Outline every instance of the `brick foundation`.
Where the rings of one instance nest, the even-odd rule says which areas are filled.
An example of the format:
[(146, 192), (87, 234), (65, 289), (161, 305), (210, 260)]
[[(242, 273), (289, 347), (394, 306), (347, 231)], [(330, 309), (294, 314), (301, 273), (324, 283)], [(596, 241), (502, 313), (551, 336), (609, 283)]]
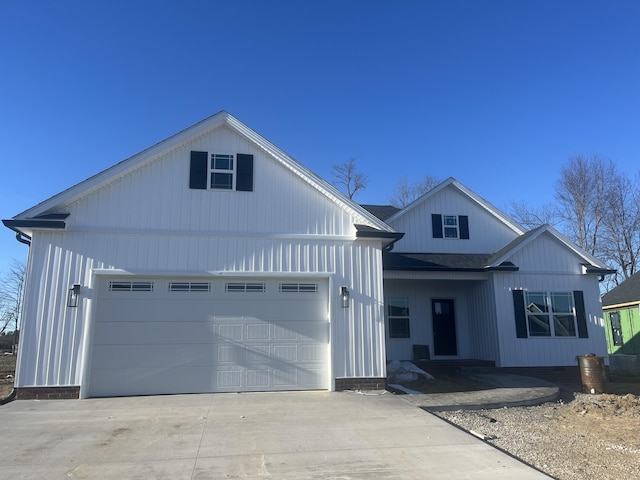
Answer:
[(335, 378), (335, 391), (354, 390), (384, 390), (386, 387), (386, 378)]
[(59, 387), (24, 387), (16, 388), (16, 400), (32, 400), (36, 399), (40, 400), (55, 399), (79, 399), (80, 395), (80, 386), (61, 386)]

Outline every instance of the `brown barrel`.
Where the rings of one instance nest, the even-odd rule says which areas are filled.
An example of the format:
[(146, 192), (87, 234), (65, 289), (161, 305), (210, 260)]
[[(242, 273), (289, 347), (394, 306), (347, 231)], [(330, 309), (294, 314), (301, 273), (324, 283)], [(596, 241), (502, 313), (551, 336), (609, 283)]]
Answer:
[(604, 393), (606, 389), (606, 372), (604, 362), (604, 357), (598, 356), (592, 354), (590, 355), (578, 356), (577, 358), (579, 365), (583, 392), (586, 393), (597, 394)]

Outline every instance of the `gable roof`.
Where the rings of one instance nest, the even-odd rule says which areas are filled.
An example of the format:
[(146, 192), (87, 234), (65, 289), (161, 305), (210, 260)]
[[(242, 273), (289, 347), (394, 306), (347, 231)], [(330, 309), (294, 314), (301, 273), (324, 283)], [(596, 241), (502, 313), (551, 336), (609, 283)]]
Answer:
[(602, 296), (602, 301), (603, 307), (609, 306), (640, 303), (640, 271), (631, 276), (607, 293)]
[[(188, 128), (97, 174), (79, 183), (15, 216), (12, 220), (3, 220), (4, 225), (17, 232), (24, 233), (24, 229), (30, 227), (35, 228), (42, 227), (42, 223), (35, 221), (52, 212), (60, 213), (70, 204), (107, 184), (116, 180), (152, 162), (166, 152), (180, 147), (190, 140), (200, 137), (222, 126), (226, 126), (248, 140), (259, 149), (342, 208), (358, 214), (370, 223), (372, 227), (382, 232), (397, 233), (394, 229), (346, 196), (335, 187), (292, 158), (282, 150), (225, 111), (221, 111)], [(52, 227), (54, 223), (46, 223), (44, 227)], [(56, 224), (55, 228), (64, 228), (64, 226)]]
[(450, 177), (402, 209), (385, 219), (388, 223), (393, 223), (393, 221), (430, 199), (446, 188), (450, 187), (455, 189), (475, 203), (483, 209), (503, 223), (512, 230), (519, 235), (525, 234), (526, 229), (514, 219), (500, 210), (452, 177)]
[[(495, 270), (508, 271), (515, 271), (520, 270), (518, 266), (509, 261), (510, 257), (542, 235), (546, 233), (554, 237), (566, 247), (583, 259), (584, 273), (591, 274), (605, 275), (615, 273), (615, 270), (610, 269), (602, 262), (578, 247), (572, 242), (549, 225), (543, 225), (521, 235), (493, 254), (459, 254), (437, 253), (385, 253), (383, 258), (384, 268), (388, 270), (439, 271), (463, 271), (482, 272)], [(640, 276), (638, 282), (638, 287), (640, 287)], [(638, 299), (640, 299), (640, 289)]]
[(507, 259), (542, 235), (549, 234), (560, 242), (567, 248), (583, 259), (586, 273), (594, 273), (603, 275), (615, 273), (615, 270), (611, 270), (608, 266), (579, 247), (547, 223), (529, 231), (515, 239), (493, 255), (489, 260), (490, 264), (495, 266), (507, 261)]

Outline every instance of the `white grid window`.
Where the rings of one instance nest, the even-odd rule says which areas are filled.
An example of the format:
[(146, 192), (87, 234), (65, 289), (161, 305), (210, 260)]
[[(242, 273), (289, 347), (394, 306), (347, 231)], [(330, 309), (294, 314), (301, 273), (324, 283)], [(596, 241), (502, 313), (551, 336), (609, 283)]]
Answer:
[(111, 281), (109, 284), (109, 291), (116, 292), (152, 292), (154, 289), (154, 282), (132, 281)]
[(318, 283), (279, 283), (279, 292), (284, 293), (318, 293)]
[(262, 293), (266, 291), (266, 284), (262, 283), (251, 283), (233, 282), (229, 282), (225, 284), (225, 292), (246, 293)]
[(168, 288), (170, 292), (211, 292), (211, 282), (169, 282), (169, 286)]
[(233, 190), (235, 189), (235, 166), (234, 155), (226, 154), (211, 154), (210, 165), (210, 176), (211, 182), (210, 184), (212, 189)]

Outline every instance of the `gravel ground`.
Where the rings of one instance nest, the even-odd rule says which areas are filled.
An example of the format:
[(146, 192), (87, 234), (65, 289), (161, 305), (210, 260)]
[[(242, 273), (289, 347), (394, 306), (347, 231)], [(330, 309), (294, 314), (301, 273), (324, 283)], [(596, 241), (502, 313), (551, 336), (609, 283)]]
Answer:
[(559, 480), (619, 480), (640, 478), (640, 397), (631, 394), (621, 395), (604, 394), (592, 395), (565, 391), (560, 401), (532, 407), (505, 408), (493, 410), (463, 410), (434, 413), (453, 424), (482, 438), (489, 443)]

